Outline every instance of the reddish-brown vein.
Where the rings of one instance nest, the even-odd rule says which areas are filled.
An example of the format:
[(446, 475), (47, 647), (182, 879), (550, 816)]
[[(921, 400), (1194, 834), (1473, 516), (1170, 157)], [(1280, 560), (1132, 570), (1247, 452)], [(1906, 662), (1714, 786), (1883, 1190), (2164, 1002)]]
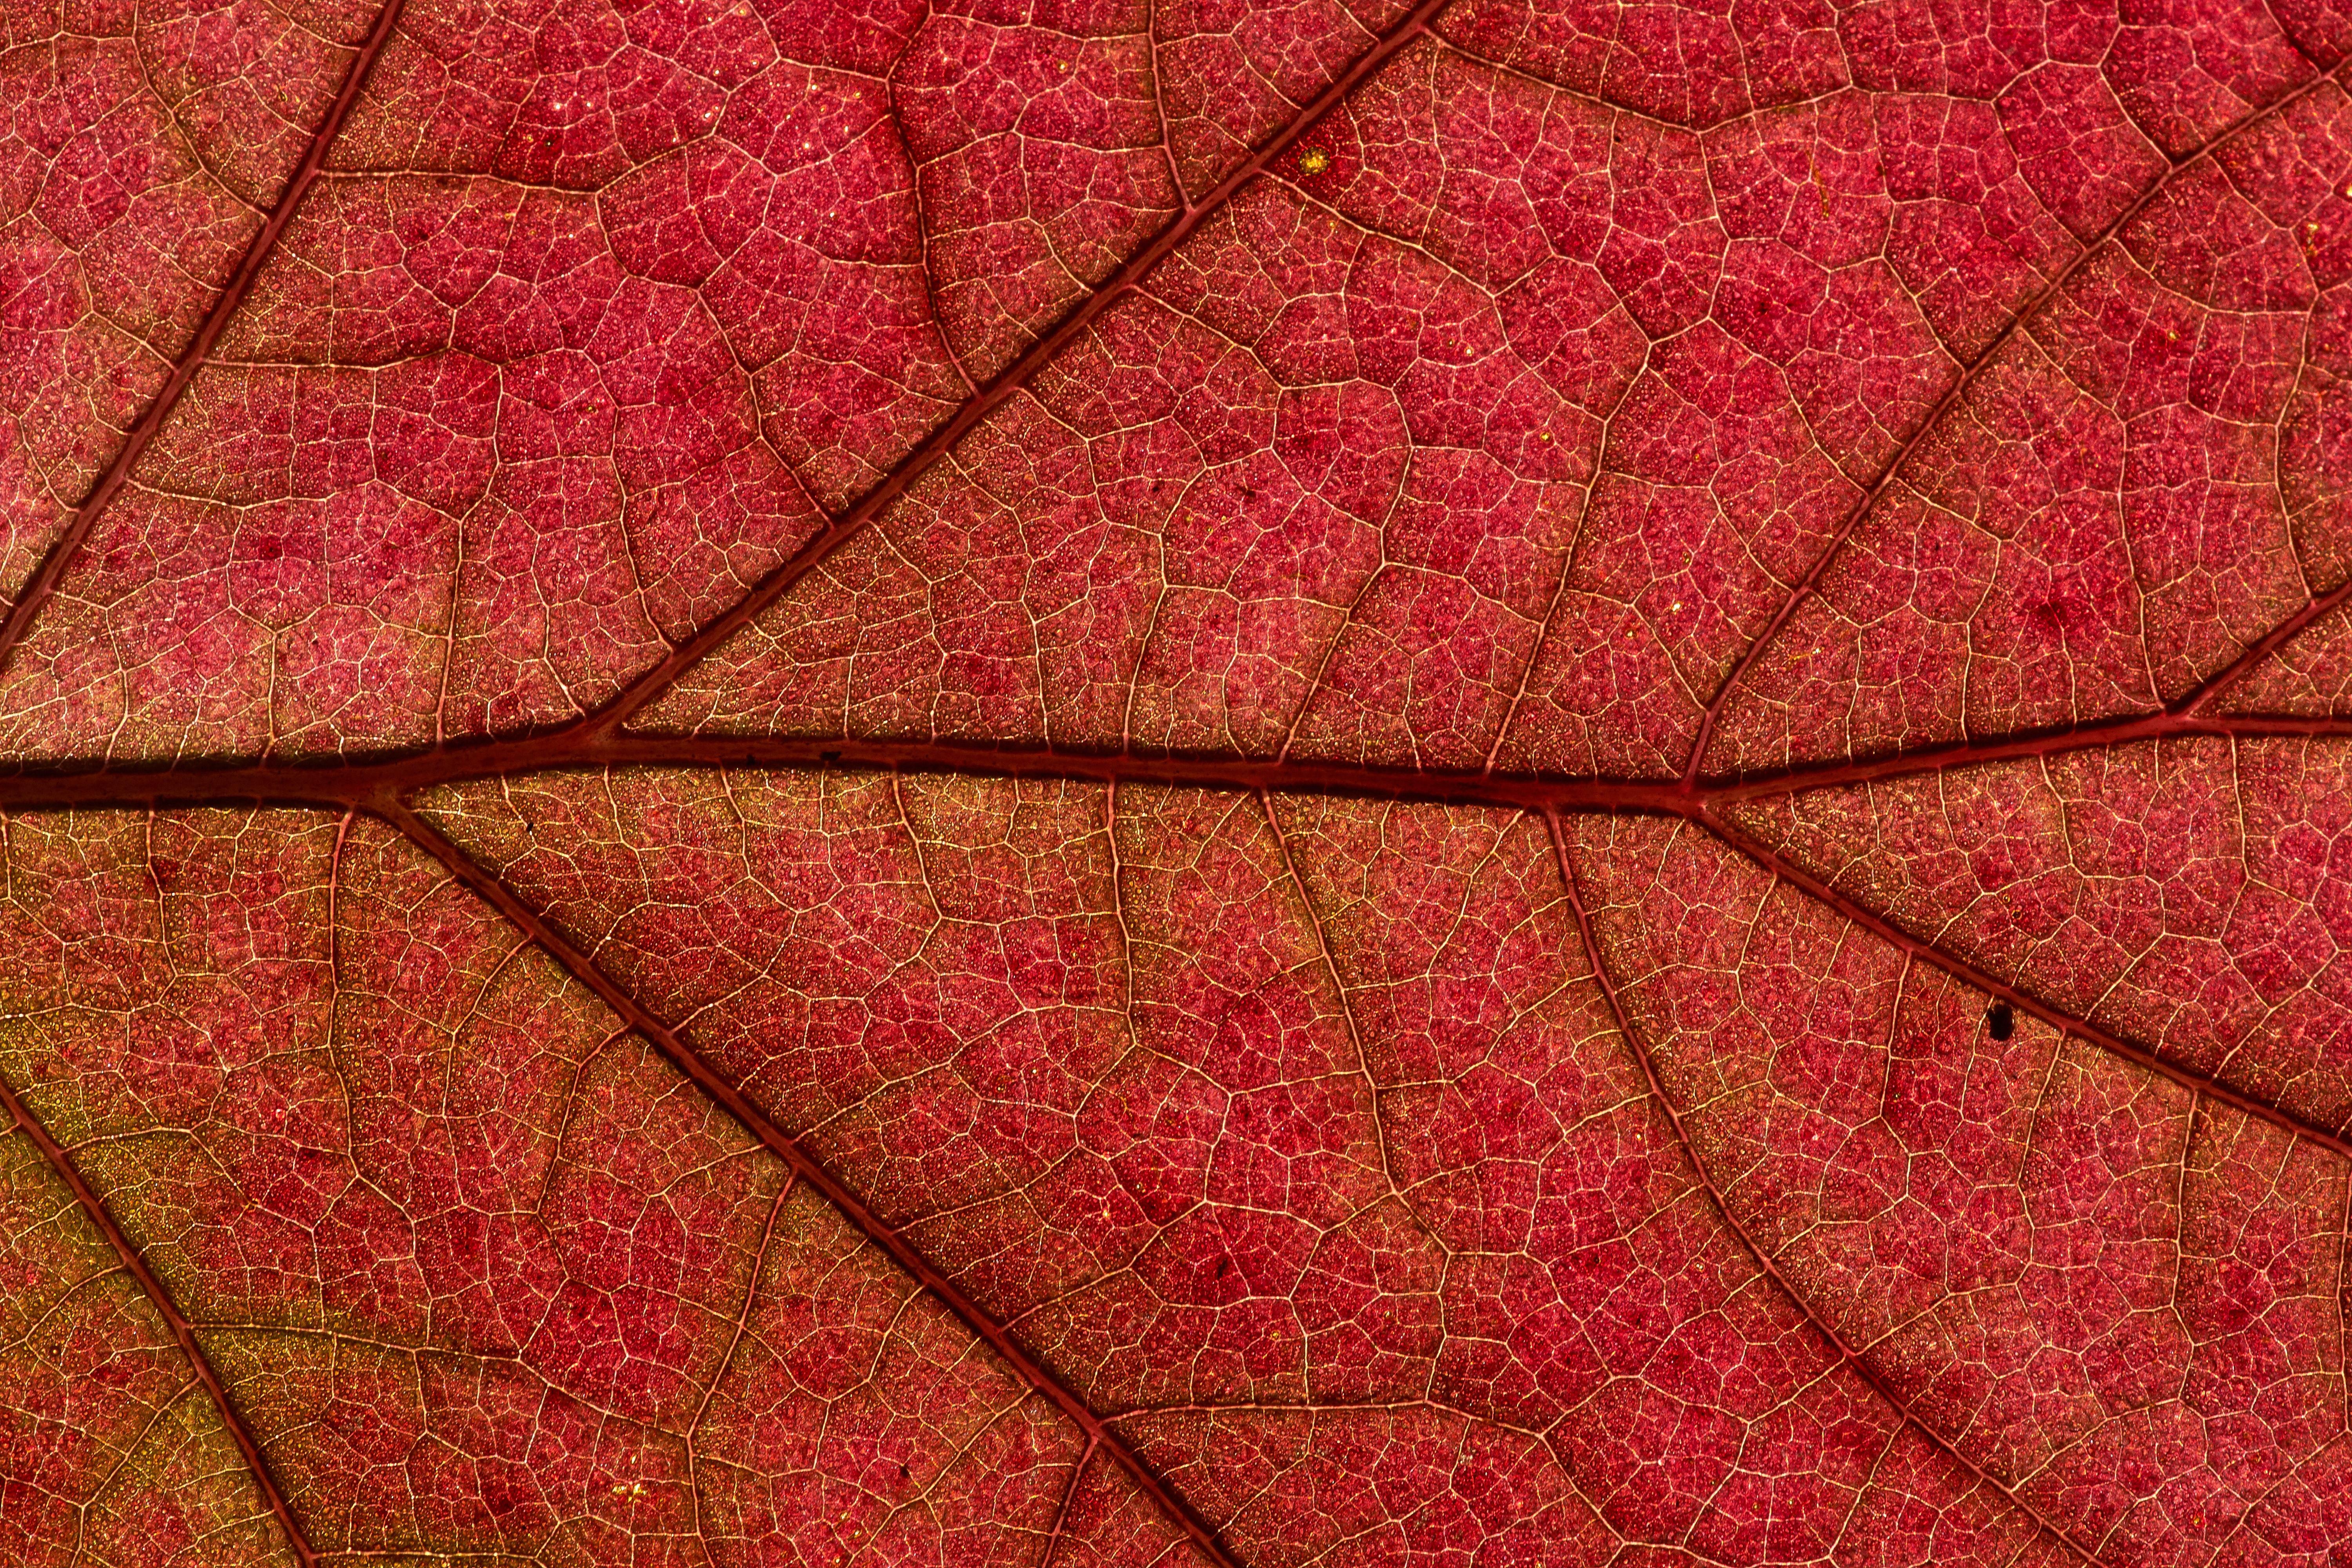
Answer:
[(318, 175), (365, 86), (370, 72), (392, 36), (406, 0), (387, 0), (353, 58), (344, 81), (265, 221), (249, 244), (164, 382), (49, 550), (0, 625), (0, 668), (4, 668), (25, 633), (79, 553), (79, 550), (158, 432), (251, 289)]
[[(1520, 711), (1525, 703), (1551, 629), (1568, 598), (1577, 566), (1573, 541), (1565, 553), (1552, 594), (1519, 670), (1512, 699), (1488, 746), (1485, 765), (1491, 770), (1513, 733)], [(1592, 451), (1606, 455), (1620, 415), (1631, 402), (1633, 391), (1655, 358), (1656, 343), (1645, 342), (1641, 363), (1624, 383), (1624, 390), (1602, 418)], [(1590, 515), (1592, 499), (1601, 477), (1599, 463), (1580, 489), (1586, 515)]]
[(1897, 1391), (1885, 1380), (1866, 1358), (1816, 1313), (1734, 1213), (1703, 1161), (1643, 1043), (1632, 1026), (1607, 967), (1575, 879), (1558, 815), (1546, 813), (1557, 866), (1586, 954), (1616, 1028), (1643, 1073), (1651, 1098), (1667, 1121), (1696, 1183), (1722, 1223), (1783, 1298), (1898, 1417), (1911, 1425), (1937, 1449), (1986, 1487), (2000, 1493), (2021, 1514), (2090, 1563), (2099, 1563), (2096, 1553), (1959, 1451), (1941, 1433), (1911, 1413)]
[(1038, 1568), (1053, 1568), (1066, 1526), (1069, 1515), (1076, 1502), (1086, 1469), (1097, 1452), (1097, 1442), (1090, 1436), (1072, 1468), (1056, 1508), (1050, 1531)]
[(2103, 230), (2088, 241), (2011, 316), (1902, 440), (1784, 599), (1763, 630), (1752, 639), (1706, 705), (1683, 777), (1694, 782), (1700, 772), (1720, 717), (1734, 691), (1822, 580), (1851, 536), (1897, 478), (1903, 466), (2021, 331), (2182, 174), (2204, 163), (2220, 148), (2258, 121), (2280, 111), (2334, 80), (2336, 73), (2326, 71), (2243, 112), (2191, 153), (2168, 166)]
[(770, 1207), (751, 1265), (743, 1301), (727, 1346), (686, 1430), (685, 1440), (688, 1470), (688, 1483), (693, 1500), (696, 1541), (707, 1565), (712, 1562), (703, 1527), (703, 1495), (697, 1438), (711, 1402), (726, 1376), (743, 1339), (756, 1304), (776, 1224), (795, 1185), (795, 1178), (789, 1173)]
[(256, 801), (343, 808), (462, 780), (556, 770), (614, 767), (865, 768), (1350, 795), (1548, 809), (1626, 810), (1691, 816), (1714, 804), (2136, 742), (2197, 738), (2352, 738), (2352, 716), (2299, 717), (2162, 713), (2021, 737), (1965, 742), (1854, 763), (1825, 764), (1709, 784), (1311, 761), (1100, 753), (1024, 746), (841, 739), (558, 733), (467, 747), (436, 747), (369, 763), (273, 763), (22, 773), (0, 777), (0, 806), (137, 806)]
[(575, 725), (595, 733), (619, 726), (817, 567), (920, 479), (994, 409), (1015, 395), (1113, 304), (1140, 285), (1156, 266), (1297, 142), (1312, 126), (1403, 47), (1423, 35), (1448, 0), (1421, 0), (1255, 153), (1233, 169), (1196, 203), (1185, 203), (1173, 219), (916, 447), (883, 479), (771, 572), (745, 595), (672, 650), (662, 661), (630, 683), (612, 702)]
[[(2352, 1182), (2347, 1180), (2342, 1220), (2339, 1226), (2336, 1298), (2339, 1345), (2352, 1345)], [(2339, 1356), (2338, 1376), (2344, 1417), (2347, 1429), (2352, 1429), (2352, 1356)]]
[[(916, 234), (921, 250), (920, 264), (926, 303), (940, 347), (968, 394), (976, 395), (981, 390), (967, 370), (962, 358), (948, 336), (937, 287), (936, 273), (931, 261), (931, 229), (924, 202), (922, 171), (908, 145), (906, 150), (913, 177), (908, 184)], [(904, 48), (891, 67), (885, 84), (892, 120), (903, 127), (906, 117), (899, 104), (898, 72), (906, 58)]]
[(1904, 777), (2003, 762), (2050, 757), (2084, 749), (2206, 737), (2238, 739), (2341, 739), (2352, 737), (2352, 716), (2300, 717), (2264, 715), (2203, 716), (2195, 712), (2161, 712), (2042, 731), (1939, 746), (1858, 762), (1811, 765), (1695, 787), (1686, 793), (1696, 801), (1725, 802)]
[(2053, 755), (2070, 750), (2211, 735), (2240, 738), (2352, 736), (2352, 718), (2248, 714), (2205, 717), (2213, 705), (2232, 688), (2320, 619), (2352, 599), (2352, 582), (2314, 598), (2247, 647), (2232, 662), (2158, 711), (2078, 725), (1922, 748), (1859, 762), (1814, 764), (1735, 778), (1710, 787), (1686, 780), (1695, 795), (1717, 800), (1733, 800), (1806, 789), (1851, 784), (1956, 767)]
[(2324, 595), (2315, 596), (2295, 613), (2245, 649), (2235, 660), (2166, 709), (2168, 713), (2192, 715), (2210, 706), (2252, 671), (2308, 628), (2311, 625), (2352, 597), (2352, 581)]
[(194, 1376), (206, 1391), (288, 1544), (304, 1568), (314, 1568), (320, 1558), (297, 1522), (257, 1440), (230, 1397), (227, 1389), (197, 1342), (192, 1324), (60, 1145), (5, 1081), (0, 1083), (0, 1107), (40, 1152), (113, 1249), (119, 1260), (167, 1325)]
[(1241, 1568), (1206, 1523), (1097, 1413), (1026, 1351), (1001, 1322), (976, 1303), (893, 1227), (886, 1223), (689, 1045), (508, 887), (404, 803), (386, 796), (368, 803), (371, 810), (434, 857), (450, 875), (493, 907), (649, 1041), (676, 1067), (832, 1205), (847, 1221), (943, 1304), (975, 1337), (991, 1347), (1032, 1389), (1056, 1405), (1087, 1437), (1091, 1446), (1114, 1459), (1218, 1568)]
[(1382, 1107), (1382, 1090), (1365, 1046), (1356, 1011), (1325, 931), (1323, 914), (1316, 906), (1314, 896), (1292, 850), (1272, 790), (1259, 790), (1257, 799), (1285, 876), (1295, 889), (1325, 975), (1329, 983), (1364, 1086), (1373, 1134), (1382, 1167), (1381, 1174), (1391, 1196), (1404, 1207), (1412, 1223), (1440, 1255), (1451, 1258), (1451, 1250), (1405, 1196), (1405, 1184), (1399, 1181)]
[(1158, 134), (1158, 142), (1175, 197), (1181, 206), (1188, 202), (1183, 177), (1177, 157), (1166, 111), (1162, 75), (1158, 50), (1159, 0), (1146, 0), (1142, 35), (1145, 43), (1147, 69), (1150, 87), (1150, 104)]
[[(92, 1501), (104, 1497), (124, 1468), (138, 1455), (159, 1426), (182, 1401), (202, 1387), (201, 1381), (192, 1374), (167, 1397), (158, 1403), (136, 1436), (122, 1446), (111, 1465), (89, 1495)], [(68, 1563), (79, 1565), (86, 1551), (89, 1506), (76, 1510), (76, 1545)], [(99, 1278), (111, 1277), (113, 1269), (78, 1283), (72, 1289), (77, 1290)]]
[(2352, 1160), (2352, 1139), (2106, 1031), (2083, 1018), (2069, 1014), (1906, 931), (1749, 837), (1708, 806), (1693, 819), (1756, 864), (1882, 940), (2074, 1037), (2205, 1096)]

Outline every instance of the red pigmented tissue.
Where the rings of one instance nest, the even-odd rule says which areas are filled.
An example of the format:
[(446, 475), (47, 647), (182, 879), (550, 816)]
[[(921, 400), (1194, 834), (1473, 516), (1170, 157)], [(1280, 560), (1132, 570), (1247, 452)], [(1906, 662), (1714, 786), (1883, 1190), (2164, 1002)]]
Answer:
[(1821, 1565), (2352, 1566), (2352, 15), (2327, 1), (1451, 0), (0, 0), (0, 1539), (39, 1567), (1736, 1568)]

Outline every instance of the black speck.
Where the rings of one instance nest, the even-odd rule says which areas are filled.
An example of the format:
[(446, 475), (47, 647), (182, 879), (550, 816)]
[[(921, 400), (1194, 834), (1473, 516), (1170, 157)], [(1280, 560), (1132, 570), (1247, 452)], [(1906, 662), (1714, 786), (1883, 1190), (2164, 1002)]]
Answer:
[(1989, 1010), (1986, 1016), (1987, 1031), (1990, 1038), (1996, 1041), (2007, 1041), (2014, 1031), (2014, 1016), (2011, 1007), (2006, 1003), (1995, 1003)]

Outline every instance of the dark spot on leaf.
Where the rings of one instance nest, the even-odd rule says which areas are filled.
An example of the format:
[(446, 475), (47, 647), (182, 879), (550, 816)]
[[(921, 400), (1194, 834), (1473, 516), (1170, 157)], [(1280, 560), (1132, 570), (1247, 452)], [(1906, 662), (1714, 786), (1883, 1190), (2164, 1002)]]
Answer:
[(2005, 1041), (2011, 1037), (2014, 1028), (2013, 1009), (2006, 1003), (1995, 1003), (1986, 1014), (1986, 1026), (1989, 1036), (1995, 1041)]

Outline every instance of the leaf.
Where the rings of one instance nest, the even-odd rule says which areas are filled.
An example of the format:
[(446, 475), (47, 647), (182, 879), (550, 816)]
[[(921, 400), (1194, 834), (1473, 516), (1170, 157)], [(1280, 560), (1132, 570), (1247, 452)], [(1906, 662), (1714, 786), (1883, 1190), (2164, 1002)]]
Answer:
[(2315, 5), (2036, 12), (1866, 5), (1181, 5), (524, 0), (342, 8), (245, 4), (0, 11), (0, 1518), (37, 1563), (2332, 1563), (2352, 1532), (2346, 1235), (2352, 1202), (2351, 549), (2339, 405), (2352, 263), (2352, 24)]

